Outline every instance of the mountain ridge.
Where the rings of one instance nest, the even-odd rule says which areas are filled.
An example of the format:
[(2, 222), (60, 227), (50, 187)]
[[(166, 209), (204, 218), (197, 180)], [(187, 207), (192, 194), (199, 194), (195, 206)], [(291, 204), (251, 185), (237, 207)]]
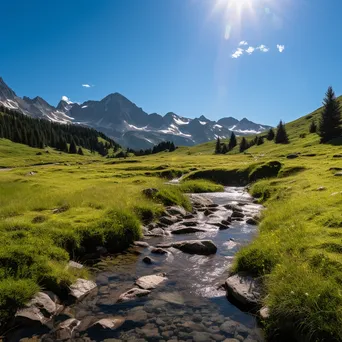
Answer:
[(217, 121), (211, 120), (202, 115), (197, 118), (188, 118), (180, 116), (173, 112), (168, 112), (164, 116), (157, 113), (148, 114), (140, 107), (120, 93), (116, 92), (109, 94), (99, 101), (87, 100), (81, 104), (68, 101), (62, 98), (55, 108), (41, 97), (37, 96), (33, 98), (17, 96), (15, 92), (0, 78), (0, 104), (8, 108), (17, 110), (27, 115), (67, 124), (78, 124), (94, 128), (109, 136), (122, 145), (135, 149), (142, 149), (149, 148), (163, 141), (172, 141), (177, 145), (190, 146), (216, 139), (229, 137), (232, 131), (239, 135), (257, 134), (270, 128), (271, 126), (255, 123), (245, 118), (238, 120), (232, 117), (221, 118)]

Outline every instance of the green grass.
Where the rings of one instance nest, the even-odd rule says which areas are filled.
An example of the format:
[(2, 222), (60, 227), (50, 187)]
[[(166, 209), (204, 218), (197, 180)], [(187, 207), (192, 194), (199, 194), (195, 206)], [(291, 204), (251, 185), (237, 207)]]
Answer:
[[(0, 166), (13, 169), (0, 171), (0, 237), (3, 242), (0, 252), (0, 317), (4, 318), (14, 308), (23, 304), (40, 287), (56, 290), (70, 283), (78, 275), (64, 269), (68, 260), (94, 248), (98, 244), (117, 250), (126, 247), (130, 241), (140, 236), (141, 224), (155, 220), (163, 211), (165, 205), (177, 204), (191, 210), (191, 204), (182, 192), (199, 192), (222, 191), (222, 185), (252, 183), (250, 191), (266, 208), (263, 213), (259, 236), (250, 244), (239, 251), (234, 265), (235, 271), (246, 270), (265, 279), (265, 304), (270, 307), (271, 316), (265, 328), (270, 336), (280, 333), (293, 340), (291, 333), (308, 335), (310, 341), (341, 341), (342, 295), (341, 291), (342, 279), (342, 179), (333, 175), (341, 166), (341, 160), (332, 156), (341, 153), (341, 146), (320, 144), (318, 135), (308, 133), (311, 119), (318, 119), (319, 110), (286, 125), (290, 139), (290, 145), (278, 145), (268, 141), (259, 146), (254, 146), (241, 155), (237, 148), (225, 155), (214, 155), (215, 141), (192, 147), (181, 147), (172, 153), (162, 153), (151, 156), (131, 157), (123, 160), (105, 159), (85, 151), (85, 156), (61, 154), (50, 149), (48, 154), (36, 155), (39, 150), (0, 139)], [(144, 188), (158, 188), (158, 192), (153, 200), (141, 195)], [(167, 179), (182, 175), (184, 179), (179, 186), (165, 184)], [(289, 153), (299, 153), (298, 159), (286, 159)], [(53, 209), (59, 209), (60, 213), (53, 213)]]

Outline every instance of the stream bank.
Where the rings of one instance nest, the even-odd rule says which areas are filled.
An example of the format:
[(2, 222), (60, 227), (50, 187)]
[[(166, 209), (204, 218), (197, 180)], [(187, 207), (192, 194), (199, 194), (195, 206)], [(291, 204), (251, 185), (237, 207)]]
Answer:
[[(123, 253), (103, 259), (94, 269), (96, 279), (97, 289), (80, 302), (67, 307), (46, 326), (38, 328), (17, 330), (8, 335), (7, 341), (31, 341), (24, 337), (36, 337), (35, 341), (54, 341), (60, 339), (75, 341), (105, 341), (109, 342), (126, 341), (211, 341), (250, 342), (263, 341), (262, 333), (254, 316), (242, 311), (226, 299), (226, 290), (222, 287), (228, 275), (228, 269), (237, 250), (252, 239), (256, 232), (256, 227), (250, 220), (261, 211), (261, 206), (253, 203), (253, 199), (243, 188), (229, 187), (224, 192), (196, 195), (190, 195), (195, 209), (192, 214), (184, 213), (176, 220), (156, 226), (146, 227), (144, 243), (139, 243)], [(211, 241), (217, 248), (216, 253), (188, 253), (174, 247), (189, 240)], [(149, 292), (132, 300), (120, 300), (121, 295), (135, 287), (144, 290)], [(155, 286), (142, 285), (141, 277), (150, 276), (160, 277)], [(234, 207), (240, 208), (241, 215), (237, 215), (231, 219)], [(191, 233), (179, 232), (185, 228), (197, 229)], [(63, 328), (71, 333), (62, 335)]]

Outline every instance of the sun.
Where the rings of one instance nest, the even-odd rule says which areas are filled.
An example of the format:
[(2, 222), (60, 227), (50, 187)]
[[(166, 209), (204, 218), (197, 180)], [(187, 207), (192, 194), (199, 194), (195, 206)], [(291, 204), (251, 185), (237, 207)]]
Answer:
[(256, 3), (259, 2), (260, 4), (260, 0), (215, 0), (214, 11), (225, 11), (227, 15), (233, 12), (236, 16), (236, 14), (240, 16), (241, 16), (244, 11), (247, 10), (251, 12), (253, 12), (253, 8)]

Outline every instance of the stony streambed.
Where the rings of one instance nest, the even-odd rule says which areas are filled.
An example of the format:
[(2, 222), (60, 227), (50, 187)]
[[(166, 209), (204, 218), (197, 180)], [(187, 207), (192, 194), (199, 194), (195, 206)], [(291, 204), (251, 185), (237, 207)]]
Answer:
[[(252, 239), (257, 229), (252, 218), (260, 212), (261, 206), (253, 203), (253, 198), (242, 188), (229, 187), (222, 193), (192, 195), (194, 213), (186, 213), (180, 208), (169, 208), (168, 213), (156, 224), (152, 224), (144, 228), (144, 243), (138, 243), (126, 252), (115, 256), (109, 256), (96, 265), (94, 269), (97, 288), (81, 301), (73, 305), (67, 307), (46, 325), (38, 327), (33, 326), (15, 330), (8, 334), (7, 341), (54, 341), (58, 340), (81, 341), (105, 341), (109, 342), (126, 341), (197, 341), (254, 342), (263, 340), (262, 335), (254, 316), (242, 311), (227, 300), (226, 291), (222, 286), (228, 276), (228, 269), (237, 250)], [(210, 241), (198, 247), (198, 242), (182, 243), (191, 240), (199, 240)], [(140, 278), (152, 275), (156, 277)]]

